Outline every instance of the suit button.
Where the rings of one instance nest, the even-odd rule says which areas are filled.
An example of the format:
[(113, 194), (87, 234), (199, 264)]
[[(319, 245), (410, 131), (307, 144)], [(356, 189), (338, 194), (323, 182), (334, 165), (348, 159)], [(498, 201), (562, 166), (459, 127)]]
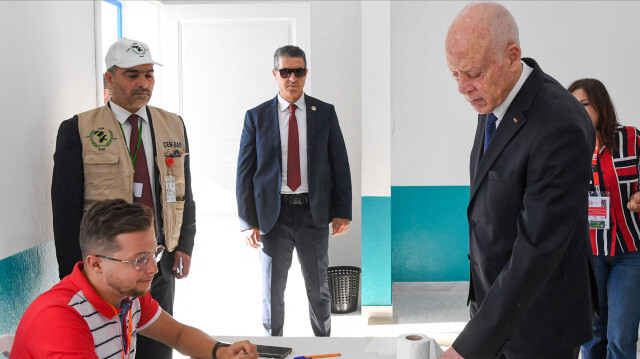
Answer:
[(469, 226), (470, 228), (474, 228), (476, 225), (474, 221), (473, 220), (469, 220)]

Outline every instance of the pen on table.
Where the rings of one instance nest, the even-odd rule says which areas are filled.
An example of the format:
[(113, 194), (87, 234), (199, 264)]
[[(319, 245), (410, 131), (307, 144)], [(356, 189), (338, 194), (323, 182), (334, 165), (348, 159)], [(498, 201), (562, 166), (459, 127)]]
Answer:
[(313, 355), (309, 356), (300, 356), (293, 358), (296, 359), (303, 359), (320, 358), (339, 357), (341, 357), (341, 353), (334, 353), (332, 354)]

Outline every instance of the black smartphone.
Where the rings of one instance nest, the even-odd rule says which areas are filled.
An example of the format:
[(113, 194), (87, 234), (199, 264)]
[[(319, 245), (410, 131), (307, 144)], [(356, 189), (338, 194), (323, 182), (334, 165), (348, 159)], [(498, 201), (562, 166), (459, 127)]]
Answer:
[[(284, 359), (292, 352), (292, 348), (275, 346), (257, 345), (257, 350), (259, 354), (260, 358), (275, 358)], [(221, 342), (221, 346), (229, 346), (232, 344), (228, 343)]]

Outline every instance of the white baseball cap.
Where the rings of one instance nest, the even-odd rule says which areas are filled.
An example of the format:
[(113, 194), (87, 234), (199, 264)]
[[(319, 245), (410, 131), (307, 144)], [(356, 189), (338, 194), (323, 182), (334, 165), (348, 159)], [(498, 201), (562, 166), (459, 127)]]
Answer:
[(153, 64), (161, 66), (163, 65), (153, 61), (148, 45), (142, 42), (125, 38), (122, 38), (110, 46), (106, 55), (105, 60), (107, 70), (113, 66), (116, 66), (122, 68), (129, 68), (145, 64)]

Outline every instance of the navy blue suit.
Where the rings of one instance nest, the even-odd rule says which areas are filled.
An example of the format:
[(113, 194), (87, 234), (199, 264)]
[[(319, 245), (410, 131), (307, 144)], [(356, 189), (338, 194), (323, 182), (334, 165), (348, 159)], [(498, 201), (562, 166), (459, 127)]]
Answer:
[[(259, 227), (263, 245), (262, 253), (273, 267), (263, 268), (264, 287), (263, 294), (264, 307), (263, 320), (267, 334), (281, 335), (284, 318), (284, 289), (293, 246), (297, 251), (307, 288), (312, 325), (317, 336), (328, 336), (330, 331), (330, 300), (326, 280), (328, 236), (328, 224), (334, 218), (352, 219), (352, 207), (351, 178), (346, 148), (340, 128), (334, 106), (305, 95), (307, 126), (307, 149), (309, 205), (294, 205), (282, 203), (280, 191), (282, 183), (282, 156), (278, 112), (278, 96), (246, 112), (238, 160), (236, 191), (241, 230)], [(294, 231), (298, 236), (285, 243), (282, 238), (289, 236)]]

